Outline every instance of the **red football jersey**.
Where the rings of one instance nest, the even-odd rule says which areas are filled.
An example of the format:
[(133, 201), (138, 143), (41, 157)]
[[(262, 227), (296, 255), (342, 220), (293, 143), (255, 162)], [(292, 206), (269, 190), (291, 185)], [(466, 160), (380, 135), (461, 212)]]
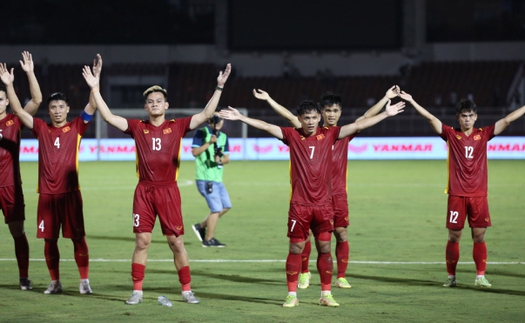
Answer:
[(124, 133), (131, 135), (135, 140), (137, 159), (136, 158), (137, 175), (141, 180), (158, 183), (174, 183), (177, 179), (180, 162), (181, 139), (190, 131), (191, 116), (186, 118), (167, 120), (158, 127), (153, 125), (147, 120), (128, 119), (128, 128)]
[(88, 126), (79, 115), (72, 121), (67, 123), (63, 126), (58, 128), (38, 118), (33, 118), (34, 127), (32, 131), (39, 141), (38, 161), (39, 177), (38, 192), (49, 194), (58, 194), (75, 191), (79, 190), (78, 167), (78, 155), (81, 139)]
[(448, 167), (448, 184), (445, 193), (456, 196), (473, 197), (480, 197), (487, 196), (488, 192), (488, 174), (487, 145), (488, 141), (494, 137), (494, 125), (482, 128), (475, 128), (470, 136), (467, 136), (458, 129), (443, 124), (441, 138), (447, 142), (448, 148), (448, 157), (447, 161)]
[(318, 127), (316, 135), (305, 137), (302, 129), (297, 129), (289, 127), (285, 127), (281, 128), (283, 133), (283, 142), (290, 147), (291, 178), (291, 203), (310, 204), (320, 205), (326, 203), (330, 203), (332, 192), (331, 180), (332, 176), (332, 147), (336, 141), (341, 127), (335, 126), (333, 127)]
[(332, 190), (333, 195), (341, 194), (346, 193), (347, 189), (346, 182), (347, 184), (347, 176), (348, 154), (348, 145), (351, 140), (355, 137), (354, 133), (353, 135), (343, 138), (335, 142), (333, 146), (332, 155)]
[(5, 118), (0, 121), (0, 175), (0, 187), (16, 185), (21, 185), (20, 169), (19, 164), (20, 141), (21, 135), (21, 130), (23, 126), (19, 118), (12, 114), (7, 113)]

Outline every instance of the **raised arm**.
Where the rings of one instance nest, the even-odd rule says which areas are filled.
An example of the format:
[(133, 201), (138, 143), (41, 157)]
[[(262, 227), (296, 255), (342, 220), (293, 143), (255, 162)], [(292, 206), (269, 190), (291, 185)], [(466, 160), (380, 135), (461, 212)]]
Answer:
[(219, 112), (221, 118), (234, 121), (237, 120), (241, 121), (249, 125), (258, 129), (263, 130), (274, 136), (279, 139), (283, 139), (283, 134), (281, 128), (275, 125), (265, 122), (261, 120), (250, 118), (241, 114), (238, 110), (233, 108), (229, 106), (227, 110), (222, 110)]
[[(90, 94), (88, 104), (85, 106), (84, 111), (85, 115), (84, 122), (89, 122), (94, 114), (97, 108), (97, 104), (94, 95), (93, 90)], [(103, 62), (100, 54), (97, 54), (97, 57), (94, 59), (93, 64), (93, 76), (98, 79), (98, 84), (100, 84), (100, 77), (102, 69), (102, 66)], [(97, 86), (97, 90), (99, 90), (99, 86)]]
[(356, 119), (356, 121), (360, 121), (360, 120), (372, 117), (378, 114), (381, 110), (387, 103), (390, 100), (398, 96), (400, 90), (399, 86), (395, 85), (388, 89), (387, 91), (382, 99), (378, 101), (375, 105), (370, 108), (360, 117)]
[(206, 106), (203, 111), (192, 116), (190, 124), (190, 129), (195, 129), (206, 121), (211, 118), (217, 107), (225, 84), (231, 72), (231, 65), (232, 64), (228, 63), (224, 71), (220, 71), (217, 80), (217, 85), (215, 90), (211, 98)]
[(442, 132), (442, 122), (437, 118), (421, 106), (413, 99), (411, 95), (403, 91), (402, 90), (399, 96), (404, 100), (412, 105), (418, 112), (421, 115), (427, 120), (433, 129), (437, 134), (441, 134)]
[(95, 77), (92, 72), (89, 66), (84, 66), (82, 75), (91, 89), (91, 95), (93, 98), (103, 120), (121, 131), (125, 131), (128, 127), (128, 123), (126, 119), (122, 117), (112, 114), (102, 97), (99, 90), (99, 78)]
[(521, 117), (525, 114), (525, 105), (520, 108), (515, 110), (503, 118), (497, 121), (495, 125), (494, 134), (494, 135), (498, 135), (503, 132), (510, 123), (516, 120)]
[(388, 100), (386, 106), (385, 111), (372, 117), (370, 117), (357, 121), (353, 123), (342, 126), (339, 134), (339, 138), (343, 138), (353, 134), (367, 128), (372, 126), (389, 117), (394, 116), (403, 111), (405, 104), (402, 100), (394, 105), (390, 105), (390, 100)]
[(274, 111), (284, 118), (288, 120), (293, 126), (297, 128), (302, 127), (298, 119), (294, 114), (271, 98), (268, 93), (260, 89), (253, 89), (253, 94), (257, 99), (265, 101), (272, 107)]
[(7, 93), (7, 97), (9, 101), (9, 104), (14, 114), (18, 116), (18, 117), (27, 128), (33, 129), (34, 124), (32, 115), (25, 111), (22, 107), (14, 89), (13, 83), (14, 81), (14, 70), (12, 67), (10, 72), (8, 71), (5, 63), (0, 63), (0, 77), (3, 83), (5, 84)]
[(31, 97), (31, 99), (26, 105), (23, 109), (27, 112), (32, 116), (35, 115), (39, 107), (42, 102), (42, 94), (37, 80), (34, 71), (34, 62), (31, 55), (27, 50), (22, 53), (23, 58), (20, 62), (22, 68), (26, 73), (28, 78)]

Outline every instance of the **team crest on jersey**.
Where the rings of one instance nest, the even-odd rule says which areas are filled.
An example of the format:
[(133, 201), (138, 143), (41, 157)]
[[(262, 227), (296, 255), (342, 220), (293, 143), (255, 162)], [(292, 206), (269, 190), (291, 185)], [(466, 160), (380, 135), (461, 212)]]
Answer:
[(64, 133), (68, 132), (72, 129), (68, 126), (67, 126), (63, 128), (62, 131)]
[(172, 132), (172, 129), (170, 128), (165, 129), (163, 130), (163, 134), (168, 134)]
[(477, 140), (481, 140), (481, 135), (477, 134), (479, 135), (476, 135), (472, 138), (477, 141)]
[(456, 135), (456, 137), (459, 141), (460, 140), (463, 138), (459, 135)]
[(316, 136), (317, 141), (318, 140), (321, 140), (325, 138), (325, 135), (324, 134), (320, 134)]
[(6, 126), (10, 126), (14, 125), (14, 121), (12, 120), (10, 120), (6, 122)]
[(149, 132), (149, 130), (147, 129), (143, 129), (144, 134), (148, 134)]

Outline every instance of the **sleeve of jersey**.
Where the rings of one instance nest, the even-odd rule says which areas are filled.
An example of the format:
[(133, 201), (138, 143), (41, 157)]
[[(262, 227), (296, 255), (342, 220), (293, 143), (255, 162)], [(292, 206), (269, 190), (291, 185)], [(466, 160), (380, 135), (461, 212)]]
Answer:
[[(340, 126), (337, 126), (329, 128), (334, 130), (331, 131), (334, 131), (335, 135), (334, 142), (338, 139), (339, 139), (339, 136), (341, 128)], [(351, 139), (356, 135), (354, 134), (353, 134), (349, 136), (348, 135), (349, 139)]]
[(283, 137), (284, 138), (280, 139), (284, 144), (289, 145), (289, 140), (288, 142), (289, 135), (289, 131), (293, 128), (285, 127), (280, 127), (282, 131)]
[(131, 119), (127, 119), (128, 127), (123, 133), (130, 135), (133, 135), (133, 130), (135, 127), (138, 121), (139, 120)]
[(77, 116), (73, 121), (74, 124), (76, 128), (77, 128), (80, 135), (83, 136), (89, 124), (90, 123), (85, 123), (83, 117), (81, 116)]
[(453, 127), (447, 126), (449, 125), (442, 124), (442, 132), (438, 135), (445, 141), (447, 141), (449, 136), (448, 136), (452, 128)]
[(33, 118), (33, 127), (31, 130), (34, 136), (38, 139), (41, 127), (43, 126), (41, 125), (46, 123), (42, 120), (37, 118)]
[(495, 129), (495, 124), (492, 124), (492, 125), (485, 127), (484, 131), (485, 131), (487, 137), (487, 141), (488, 141), (495, 137), (494, 131)]

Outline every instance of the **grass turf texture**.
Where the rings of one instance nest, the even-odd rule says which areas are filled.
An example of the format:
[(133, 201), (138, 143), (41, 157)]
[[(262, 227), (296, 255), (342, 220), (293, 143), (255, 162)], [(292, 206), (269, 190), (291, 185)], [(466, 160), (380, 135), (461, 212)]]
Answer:
[[(312, 252), (310, 268), (313, 273), (310, 288), (298, 291), (300, 305), (292, 310), (281, 307), (287, 294), (284, 267), (287, 254), (286, 222), (289, 191), (287, 162), (233, 162), (225, 167), (225, 180), (234, 208), (221, 219), (215, 237), (229, 246), (220, 249), (202, 248), (190, 227), (207, 215), (207, 206), (194, 185), (194, 162), (183, 162), (179, 178), (186, 229), (185, 241), (191, 264), (192, 288), (201, 301), (199, 305), (182, 304), (179, 285), (169, 249), (157, 223), (153, 236), (144, 284), (144, 303), (134, 306), (123, 304), (131, 294), (130, 261), (134, 246), (131, 212), (133, 191), (137, 181), (134, 162), (103, 162), (81, 163), (80, 169), (87, 237), (91, 260), (90, 280), (94, 295), (80, 295), (78, 291), (79, 280), (70, 239), (60, 238), (61, 276), (64, 292), (60, 295), (43, 295), (50, 281), (43, 255), (43, 240), (36, 239), (37, 163), (21, 163), (26, 203), (26, 230), (31, 250), (30, 275), (35, 290), (24, 292), (18, 289), (18, 272), (13, 250), (13, 242), (6, 225), (0, 226), (0, 271), (2, 275), (0, 286), (0, 322), (251, 322), (517, 322), (523, 320), (525, 295), (525, 244), (523, 240), (524, 213), (525, 161), (489, 161), (489, 196), (493, 225), (486, 234), (489, 257), (487, 276), (494, 288), (482, 290), (474, 287), (475, 269), (472, 260), (472, 245), (469, 229), (464, 231), (458, 268), (458, 288), (442, 288), (446, 275), (444, 256), (447, 233), (445, 228), (446, 196), (443, 192), (446, 182), (445, 161), (350, 161), (348, 173), (350, 213), (349, 239), (351, 251), (347, 277), (353, 287), (348, 290), (333, 288), (334, 298), (342, 305), (335, 309), (317, 306), (320, 290), (315, 263), (316, 251)], [(165, 294), (175, 305), (171, 308), (159, 306), (155, 298)]]

